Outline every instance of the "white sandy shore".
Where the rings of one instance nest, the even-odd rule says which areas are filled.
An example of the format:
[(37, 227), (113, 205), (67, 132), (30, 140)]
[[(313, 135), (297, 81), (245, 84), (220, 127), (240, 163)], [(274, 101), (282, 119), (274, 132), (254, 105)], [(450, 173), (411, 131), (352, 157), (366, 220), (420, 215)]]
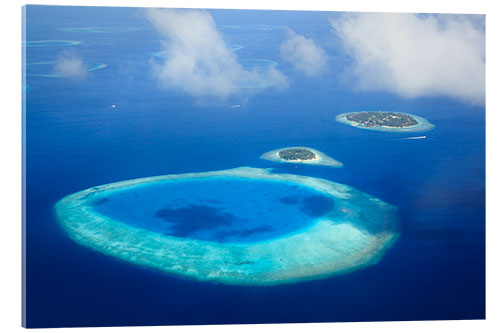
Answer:
[[(343, 165), (342, 163), (315, 149), (307, 147), (286, 147), (266, 152), (259, 158), (269, 160), (274, 162), (285, 163), (307, 164), (328, 166), (335, 167), (342, 167)], [(315, 154), (315, 158), (307, 160), (286, 160), (279, 157), (280, 152), (287, 149), (307, 149)]]

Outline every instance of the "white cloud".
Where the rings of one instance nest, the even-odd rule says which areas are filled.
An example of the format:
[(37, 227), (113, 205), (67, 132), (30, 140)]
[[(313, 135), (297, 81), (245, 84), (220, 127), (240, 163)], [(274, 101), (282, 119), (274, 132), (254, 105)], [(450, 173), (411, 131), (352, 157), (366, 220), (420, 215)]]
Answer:
[(196, 97), (207, 98), (220, 98), (224, 99), (234, 95), (247, 94), (250, 90), (241, 82), (270, 82), (272, 86), (279, 88), (285, 87), (287, 83), (286, 77), (274, 68), (255, 70), (245, 70), (238, 62), (237, 57), (218, 30), (212, 16), (207, 12), (198, 10), (148, 9), (146, 15), (156, 29), (166, 40), (162, 43), (164, 51), (168, 54), (163, 63), (154, 63), (154, 73), (164, 87), (182, 91)]
[(87, 74), (87, 70), (85, 65), (81, 59), (75, 55), (70, 52), (62, 52), (57, 58), (56, 62), (54, 66), (54, 73), (59, 76), (63, 77), (79, 79), (84, 78)]
[(295, 69), (303, 72), (309, 76), (316, 76), (320, 75), (326, 66), (327, 61), (327, 57), (325, 52), (322, 48), (315, 44), (313, 40), (307, 38), (302, 35), (299, 35), (290, 30), (288, 32), (288, 38), (281, 44), (280, 49), (282, 58), (291, 63)]
[(485, 93), (485, 34), (480, 21), (484, 22), (484, 16), (447, 15), (383, 14), (373, 13), (345, 14), (338, 20), (331, 20), (332, 27), (343, 41), (347, 51), (354, 58), (353, 72), (359, 87), (368, 90), (387, 90), (405, 97), (434, 96), (439, 95), (449, 96), (477, 104), (483, 104)]

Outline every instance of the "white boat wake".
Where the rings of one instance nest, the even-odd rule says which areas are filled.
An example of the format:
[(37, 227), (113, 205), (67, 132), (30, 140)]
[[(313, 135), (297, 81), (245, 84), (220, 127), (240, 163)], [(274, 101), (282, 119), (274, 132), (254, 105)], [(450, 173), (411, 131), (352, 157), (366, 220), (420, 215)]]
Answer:
[(421, 139), (425, 139), (428, 137), (424, 136), (416, 136), (414, 137), (409, 137), (399, 139), (401, 140), (414, 140)]

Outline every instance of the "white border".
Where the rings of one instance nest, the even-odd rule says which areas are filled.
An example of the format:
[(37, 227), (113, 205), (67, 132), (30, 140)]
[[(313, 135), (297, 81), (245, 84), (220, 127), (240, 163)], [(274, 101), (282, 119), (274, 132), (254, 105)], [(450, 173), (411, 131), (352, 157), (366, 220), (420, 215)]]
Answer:
[[(266, 331), (281, 329), (293, 332), (300, 332), (306, 329), (324, 332), (334, 329), (340, 332), (364, 332), (368, 330), (372, 332), (441, 332), (445, 331), (462, 332), (490, 332), (498, 329), (499, 318), (498, 295), (499, 276), (498, 271), (498, 241), (494, 238), (499, 235), (498, 216), (492, 209), (498, 203), (497, 196), (499, 161), (497, 145), (498, 141), (498, 131), (494, 131), (493, 124), (499, 123), (498, 84), (498, 39), (500, 16), (493, 1), (483, 0), (457, 0), (453, 1), (437, 0), (404, 1), (390, 0), (345, 0), (329, 1), (319, 0), (297, 1), (260, 0), (248, 1), (210, 0), (206, 1), (114, 0), (74, 0), (59, 0), (31, 1), (9, 0), (3, 2), (0, 14), (2, 25), (2, 101), (0, 128), (2, 189), (0, 201), (2, 208), (2, 230), (0, 244), (2, 271), (0, 321), (0, 327), (6, 332), (21, 331), (21, 224), (21, 50), (21, 6), (27, 3), (32, 4), (155, 7), (214, 8), (356, 11), (418, 12), (467, 13), (487, 13), (487, 146), (488, 150), (487, 163), (487, 208), (487, 260), (487, 321), (360, 323), (316, 324), (284, 325), (259, 325), (183, 327), (168, 327), (171, 332), (191, 332), (195, 331), (214, 332), (252, 332), (256, 329)], [(95, 330), (110, 332), (126, 331), (131, 332), (142, 332), (145, 328), (100, 328)], [(166, 330), (163, 326), (145, 329), (150, 332)], [(64, 332), (69, 329), (58, 329), (57, 332)], [(87, 331), (91, 329), (77, 329)]]

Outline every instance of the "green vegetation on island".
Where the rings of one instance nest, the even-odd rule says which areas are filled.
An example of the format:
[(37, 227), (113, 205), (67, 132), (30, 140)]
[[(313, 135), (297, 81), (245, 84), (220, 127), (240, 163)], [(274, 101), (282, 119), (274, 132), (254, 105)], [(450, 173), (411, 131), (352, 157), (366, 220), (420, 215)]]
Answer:
[(417, 120), (410, 115), (402, 113), (391, 112), (375, 111), (362, 111), (360, 112), (349, 113), (345, 115), (346, 120), (368, 128), (375, 127), (379, 127), (383, 126), (386, 127), (401, 128), (415, 126), (419, 124)]
[(289, 161), (294, 161), (298, 160), (303, 161), (308, 160), (312, 160), (316, 158), (316, 156), (311, 150), (303, 148), (290, 148), (279, 151), (278, 155), (281, 159)]
[(284, 163), (308, 164), (315, 165), (321, 165), (335, 167), (342, 167), (342, 163), (315, 149), (307, 147), (302, 147), (299, 146), (295, 147), (288, 147), (277, 149), (264, 153), (260, 158), (275, 162)]

